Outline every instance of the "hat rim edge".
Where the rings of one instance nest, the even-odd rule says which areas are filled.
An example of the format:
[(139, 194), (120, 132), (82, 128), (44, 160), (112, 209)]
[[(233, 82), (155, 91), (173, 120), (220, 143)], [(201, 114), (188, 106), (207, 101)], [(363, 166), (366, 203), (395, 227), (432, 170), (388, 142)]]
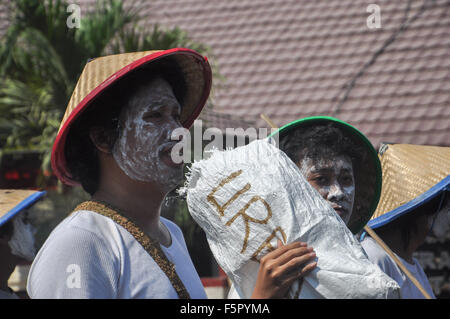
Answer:
[(0, 227), (1, 227), (6, 223), (16, 216), (19, 213), (25, 209), (26, 209), (35, 203), (40, 199), (46, 195), (48, 193), (45, 191), (36, 191), (36, 192), (30, 195), (17, 204), (14, 208), (8, 211), (7, 213), (0, 217)]
[(369, 221), (367, 225), (373, 229), (375, 229), (386, 225), (390, 223), (404, 215), (408, 214), (441, 194), (442, 192), (446, 191), (450, 191), (450, 175), (448, 175), (425, 192), (404, 204)]

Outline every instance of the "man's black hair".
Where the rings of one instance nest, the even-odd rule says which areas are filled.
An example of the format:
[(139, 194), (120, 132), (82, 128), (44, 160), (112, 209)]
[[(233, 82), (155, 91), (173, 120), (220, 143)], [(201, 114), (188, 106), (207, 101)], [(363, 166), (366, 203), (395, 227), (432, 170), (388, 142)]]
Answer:
[(301, 127), (293, 129), (280, 138), (280, 149), (287, 154), (292, 161), (297, 164), (304, 158), (308, 157), (315, 161), (325, 158), (331, 158), (344, 155), (349, 156), (354, 166), (362, 160), (362, 150), (352, 140), (348, 135), (344, 134), (343, 130), (333, 123), (328, 123), (311, 126)]
[(131, 73), (111, 86), (108, 90), (94, 100), (85, 112), (74, 122), (66, 140), (65, 153), (68, 169), (74, 179), (80, 183), (85, 191), (92, 195), (97, 191), (100, 171), (97, 150), (90, 138), (89, 134), (92, 127), (100, 127), (104, 129), (106, 133), (104, 135), (108, 144), (112, 149), (119, 135), (119, 118), (122, 108), (127, 106), (129, 101), (138, 88), (158, 77), (162, 78), (170, 84), (179, 103), (182, 105), (186, 92), (186, 84), (183, 77), (180, 73), (178, 68), (174, 66), (175, 61), (169, 59), (159, 63), (157, 67), (144, 67)]
[(1, 226), (0, 227), (0, 238), (6, 239), (10, 239), (13, 236), (14, 230), (13, 220), (12, 219), (10, 220)]

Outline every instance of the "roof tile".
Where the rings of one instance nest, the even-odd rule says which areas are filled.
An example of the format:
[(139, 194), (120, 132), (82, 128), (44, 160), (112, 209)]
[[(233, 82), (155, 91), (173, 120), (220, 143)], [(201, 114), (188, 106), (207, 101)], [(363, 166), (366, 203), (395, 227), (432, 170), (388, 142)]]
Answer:
[[(381, 29), (369, 29), (365, 21), (370, 14), (365, 11), (371, 0), (340, 1), (277, 0), (168, 0), (138, 1), (124, 0), (127, 5), (137, 5), (147, 27), (156, 22), (165, 27), (177, 26), (186, 31), (191, 38), (210, 47), (225, 83), (215, 91), (214, 110), (203, 111), (200, 117), (206, 119), (209, 125), (217, 127), (240, 127), (244, 125), (268, 126), (259, 116), (263, 112), (277, 124), (281, 125), (301, 117), (313, 115), (333, 115), (355, 125), (366, 134), (376, 147), (382, 141), (450, 146), (450, 3), (446, 0), (437, 0), (400, 34), (357, 79), (345, 102), (334, 112), (336, 105), (344, 95), (347, 83), (353, 78), (399, 27), (404, 18), (407, 1), (377, 0), (381, 10)], [(412, 0), (409, 14), (411, 18), (420, 11), (423, 1)], [(91, 10), (94, 0), (76, 0), (84, 9)]]

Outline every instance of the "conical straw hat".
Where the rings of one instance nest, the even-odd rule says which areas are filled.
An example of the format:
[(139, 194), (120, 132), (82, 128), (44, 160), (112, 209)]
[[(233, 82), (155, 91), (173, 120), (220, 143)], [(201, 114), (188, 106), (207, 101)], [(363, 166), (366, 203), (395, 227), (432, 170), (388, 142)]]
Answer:
[(380, 227), (390, 222), (411, 211), (445, 191), (450, 191), (450, 147), (427, 146), (407, 144), (390, 144), (385, 146), (385, 150), (381, 152), (380, 157), (383, 174), (382, 191), (379, 204), (372, 218), (368, 225), (373, 228)]
[(199, 114), (206, 102), (210, 92), (212, 79), (211, 70), (207, 59), (190, 49), (178, 48), (162, 51), (151, 51), (127, 53), (107, 56), (97, 58), (87, 63), (77, 83), (69, 102), (52, 149), (52, 167), (55, 174), (62, 182), (71, 185), (79, 185), (77, 181), (73, 180), (67, 168), (64, 149), (67, 136), (73, 123), (89, 106), (94, 99), (108, 89), (113, 83), (117, 83), (126, 75), (146, 65), (157, 65), (161, 62), (173, 61), (173, 66), (178, 69), (184, 78), (186, 85), (186, 93), (182, 103), (181, 120), (182, 125), (188, 128)]
[(381, 178), (381, 165), (376, 151), (371, 143), (365, 135), (353, 126), (336, 118), (325, 116), (314, 116), (299, 119), (285, 125), (275, 132), (270, 135), (273, 136), (279, 134), (280, 139), (294, 129), (302, 127), (309, 127), (331, 123), (338, 128), (351, 140), (352, 146), (356, 146), (362, 151), (361, 157), (364, 159), (362, 163), (353, 163), (354, 167), (355, 183), (355, 200), (352, 215), (348, 223), (348, 227), (355, 235), (364, 227), (371, 217), (377, 206), (380, 197), (382, 176)]
[(1, 189), (0, 190), (0, 227), (6, 223), (14, 217), (14, 216), (32, 205), (46, 194), (46, 192), (43, 192), (31, 190), (2, 189)]

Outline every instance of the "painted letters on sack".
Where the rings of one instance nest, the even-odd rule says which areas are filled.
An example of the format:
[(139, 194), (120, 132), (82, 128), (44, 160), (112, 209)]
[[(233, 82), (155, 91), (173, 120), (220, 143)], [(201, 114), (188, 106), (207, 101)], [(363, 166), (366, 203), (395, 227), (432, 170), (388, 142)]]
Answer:
[[(272, 210), (269, 204), (261, 197), (255, 194), (240, 210), (225, 223), (226, 226), (230, 226), (237, 218), (242, 217), (245, 227), (245, 232), (241, 253), (244, 253), (247, 249), (250, 232), (250, 223), (265, 224), (269, 221), (272, 216)], [(239, 190), (227, 201), (223, 204), (218, 203), (215, 196), (216, 192), (222, 188), (226, 184), (237, 178), (242, 174), (242, 170), (234, 172), (224, 179), (207, 195), (207, 199), (217, 210), (220, 217), (224, 217), (227, 208), (243, 194), (251, 189), (251, 183), (246, 183), (244, 187)], [(262, 242), (257, 250), (253, 253), (251, 258), (256, 261), (260, 259), (258, 256), (265, 248), (270, 251), (275, 249), (270, 242), (276, 237), (278, 232), (282, 238), (282, 242), (286, 243), (286, 237), (285, 233), (281, 227), (276, 227), (268, 237)], [(266, 210), (267, 214), (264, 219), (257, 219), (248, 215), (247, 212), (248, 208), (256, 202), (262, 203)]]

